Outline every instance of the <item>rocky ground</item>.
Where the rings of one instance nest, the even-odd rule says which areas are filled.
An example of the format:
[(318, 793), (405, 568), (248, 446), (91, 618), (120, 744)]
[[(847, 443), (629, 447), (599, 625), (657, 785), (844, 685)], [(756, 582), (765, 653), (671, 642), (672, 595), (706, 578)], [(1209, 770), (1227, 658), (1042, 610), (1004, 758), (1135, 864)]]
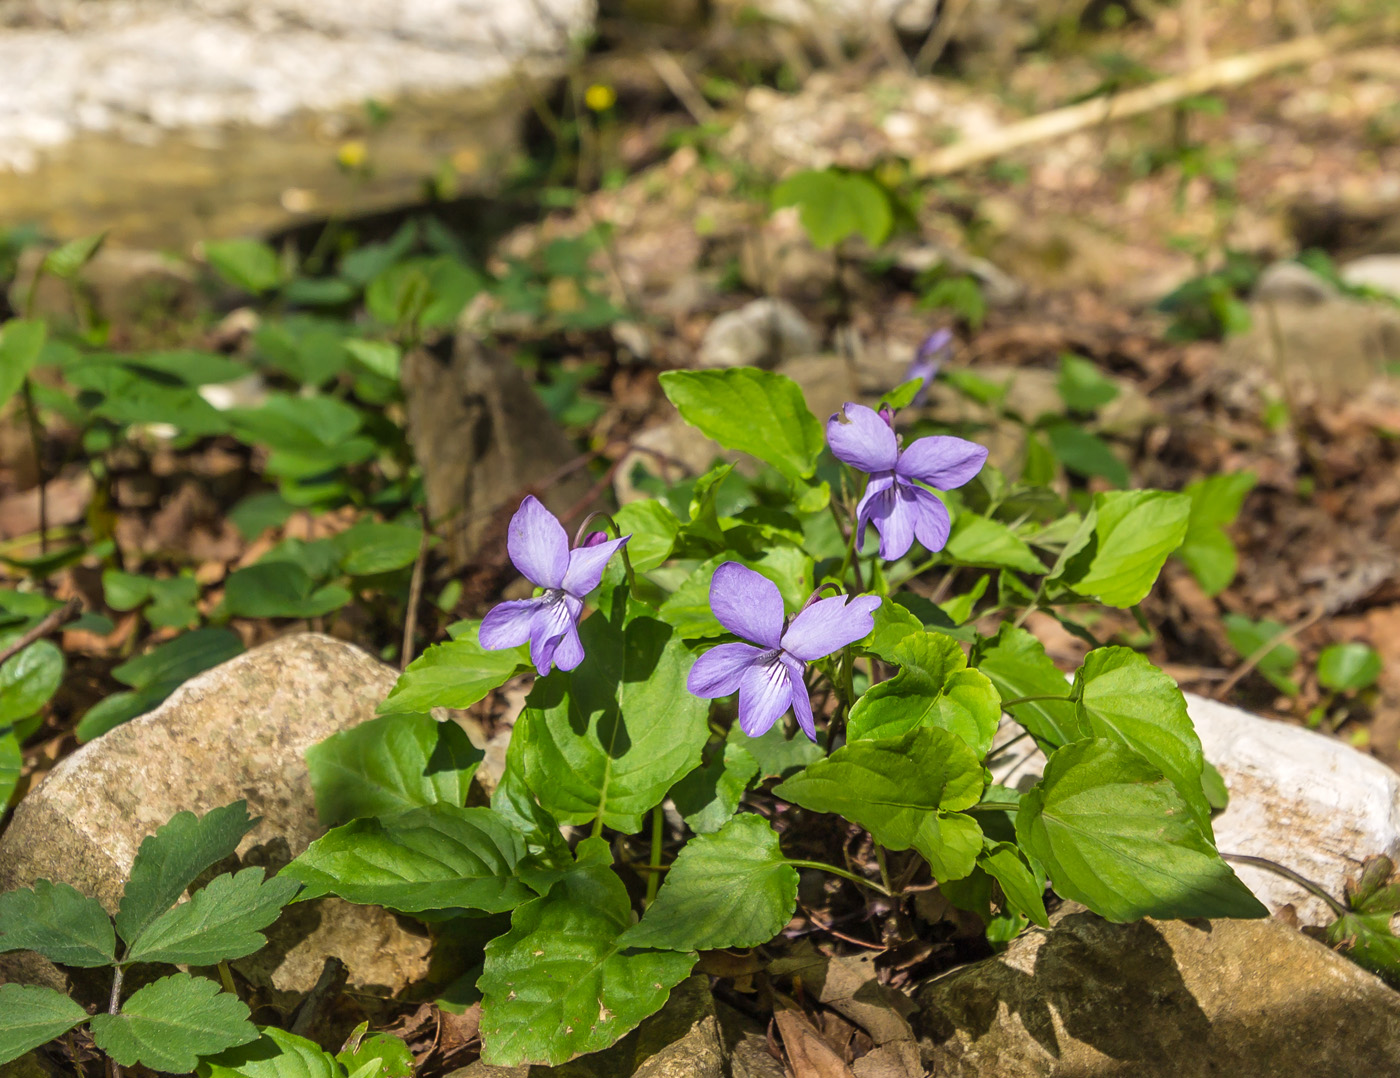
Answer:
[[(1094, 125), (950, 174), (928, 175), (940, 145), (989, 137), (1020, 118), (1184, 67), (1193, 31), (1175, 8), (1135, 7), (1125, 26), (1040, 37), (1041, 48), (1006, 56), (974, 12), (935, 78), (912, 70), (918, 34), (842, 50), (775, 25), (769, 43), (782, 60), (748, 83), (661, 39), (676, 68), (600, 50), (576, 82), (617, 88), (616, 124), (601, 132), (585, 197), (494, 236), (489, 258), (527, 258), (558, 237), (603, 236), (592, 265), (619, 317), (605, 327), (538, 337), (487, 303), (467, 309), (463, 329), (499, 356), (529, 346), (577, 387), (569, 434), (590, 456), (573, 498), (634, 490), (636, 464), (674, 476), (706, 467), (715, 450), (672, 419), (655, 377), (668, 367), (754, 363), (788, 372), (820, 413), (899, 383), (917, 344), (939, 326), (956, 334), (949, 370), (1012, 383), (1009, 409), (1029, 416), (1065, 410), (1055, 383), (1062, 353), (1086, 356), (1111, 374), (1120, 394), (1096, 425), (1137, 484), (1176, 489), (1212, 473), (1252, 470), (1259, 479), (1232, 531), (1240, 573), (1215, 597), (1174, 561), (1142, 612), (1095, 622), (1099, 639), (1131, 639), (1191, 691), (1191, 714), (1232, 795), (1216, 826), (1222, 849), (1283, 860), (1338, 894), (1370, 855), (1400, 853), (1400, 382), (1400, 50), (1392, 17), (1359, 7), (1315, 59), (1113, 125)], [(1241, 871), (1277, 914), (1270, 922), (1110, 925), (1069, 905), (992, 957), (980, 930), (930, 892), (925, 913), (946, 915), (936, 938), (885, 942), (878, 929), (887, 913), (806, 887), (788, 938), (762, 953), (709, 955), (664, 1011), (608, 1052), (558, 1068), (560, 1076), (958, 1076), (1386, 1074), (1400, 1064), (1400, 996), (1303, 931), (1322, 923), (1318, 899), (1274, 877)], [(235, 620), (248, 653), (193, 680), (156, 710), (76, 751), (72, 727), (91, 704), (120, 688), (111, 668), (147, 643), (133, 614), (110, 634), (64, 633), (71, 674), (25, 755), (25, 795), (0, 838), (0, 888), (48, 875), (110, 901), (142, 836), (172, 813), (245, 797), (264, 820), (239, 853), (245, 863), (285, 863), (317, 834), (301, 751), (324, 735), (369, 719), (395, 673), (375, 660), (396, 636), (371, 610), (336, 620), (333, 638), (288, 621)], [(296, 908), (271, 947), (236, 968), (259, 1016), (331, 1041), (364, 1017), (405, 1037), (427, 1074), (522, 1075), (477, 1064), (475, 1016), (434, 1005), (425, 929), (382, 911), (326, 900)], [(177, 550), (209, 589), (283, 537), (315, 538), (345, 528), (349, 517), (297, 515), (278, 532), (248, 540), (226, 517), (252, 483), (248, 461), (218, 443), (192, 452), (163, 447), (116, 477), (116, 504), (95, 507), (83, 468), (62, 468), (47, 489), (50, 522), (71, 525), (105, 512), (123, 549), (156, 566)], [(112, 326), (112, 341), (243, 349), (257, 312), (206, 292), (182, 222), (166, 256), (113, 246), (89, 270), (94, 301)], [(837, 255), (813, 247), (792, 211), (771, 212), (765, 194), (773, 177), (827, 164), (888, 169), (897, 189), (918, 193), (913, 226), (877, 253), (854, 244)], [(1206, 12), (1210, 56), (1250, 55), (1301, 29), (1305, 8), (1222, 2)], [(0, 543), (31, 535), (37, 524), (34, 462), (18, 423), (0, 432)], [(297, 19), (297, 4), (199, 5), (196, 14), (149, 3), (140, 19), (239, 19), (255, 32), (355, 37), (322, 11)], [(77, 41), (116, 31), (86, 5), (0, 4), (0, 21), (19, 28), (0, 48), (60, 47), (66, 18)], [(1384, 660), (1376, 687), (1338, 698), (1317, 682), (1316, 656), (1336, 642), (1367, 642)], [(111, 130), (130, 109), (114, 96), (83, 109), (37, 82), (0, 110)], [(940, 385), (926, 408), (980, 425), (998, 463), (1017, 461), (1020, 429)], [(503, 558), (472, 552), (453, 615), (476, 616), (512, 583)], [(217, 217), (274, 229), (313, 219), (282, 196), (304, 186), (279, 178), (270, 212), (263, 187)], [(523, 697), (511, 688), (456, 718), (496, 758)], [(1296, 654), (1271, 680), (1231, 628), (1233, 616), (1274, 623)], [(439, 49), (441, 25), (430, 5), (408, 5), (385, 34), (406, 50)], [(213, 107), (276, 112), (278, 86), (250, 79), (236, 95), (211, 88)], [(986, 311), (922, 302), (939, 277), (972, 280)], [(1068, 669), (1087, 646), (1048, 617), (1031, 625)], [(0, 126), (0, 151), (12, 168), (44, 140)], [(64, 974), (7, 957), (0, 978), (60, 982)], [(61, 576), (60, 592), (100, 597), (90, 565)], [(562, 284), (547, 297), (553, 313), (574, 311), (582, 298)], [(1035, 758), (1010, 756), (1004, 781), (1035, 773)], [(153, 279), (177, 318), (150, 319)], [(1186, 284), (1187, 303), (1167, 312), (1158, 302)], [(198, 94), (177, 94), (179, 109), (203, 108)]]

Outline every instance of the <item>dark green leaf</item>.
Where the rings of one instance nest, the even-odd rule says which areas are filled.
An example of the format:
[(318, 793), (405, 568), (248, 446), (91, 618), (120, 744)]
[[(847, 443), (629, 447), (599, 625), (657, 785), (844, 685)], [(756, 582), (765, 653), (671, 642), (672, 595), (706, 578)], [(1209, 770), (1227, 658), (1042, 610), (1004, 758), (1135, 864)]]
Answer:
[(249, 867), (236, 873), (217, 876), (187, 901), (165, 912), (138, 935), (124, 956), (123, 962), (158, 962), (177, 965), (212, 966), (221, 961), (244, 957), (260, 949), (267, 941), (260, 931), (276, 919), (285, 905), (295, 896), (300, 886), (296, 880), (279, 876), (266, 880), (263, 867)]
[(481, 1020), (484, 1063), (511, 1067), (525, 1062), (558, 1065), (578, 1054), (606, 1048), (664, 1004), (671, 988), (687, 976), (696, 959), (693, 953), (624, 949), (619, 937), (633, 922), (625, 887), (607, 864), (586, 864), (565, 876), (544, 896), (516, 909), (510, 931), (487, 944), (484, 970), (477, 984), (484, 996)]
[(1133, 921), (1145, 916), (1167, 918), (1267, 916), (1266, 911), (1223, 861), (1172, 783), (1143, 758), (1105, 739), (1084, 739), (1056, 750), (1049, 758), (1043, 780), (1023, 796), (1016, 820), (1018, 845), (1046, 866), (1056, 891), (1112, 921)]
[(769, 942), (787, 925), (795, 908), (799, 875), (783, 856), (777, 835), (764, 818), (750, 812), (736, 815), (717, 832), (692, 838), (682, 849), (671, 866), (657, 896), (639, 923), (622, 933), (621, 945), (686, 951), (752, 947)]
[(8, 1063), (75, 1027), (88, 1019), (87, 1011), (75, 1001), (51, 988), (14, 984), (0, 985), (0, 1065)]
[(526, 853), (523, 837), (490, 808), (466, 808), (440, 803), (379, 819), (361, 819), (334, 829), (316, 841), (280, 873), (307, 885), (302, 900), (332, 893), (355, 903), (380, 905), (405, 912), (460, 908), (499, 912), (514, 908), (532, 895), (518, 877), (517, 868)]
[(708, 764), (693, 770), (677, 782), (670, 792), (671, 799), (689, 827), (698, 834), (710, 833), (718, 830), (733, 816), (745, 791), (758, 774), (760, 764), (738, 741), (726, 741), (721, 752), (716, 752)]
[(1400, 941), (1391, 930), (1392, 912), (1344, 915), (1327, 928), (1328, 943), (1345, 954), (1359, 965), (1383, 978), (1393, 986), (1400, 984)]
[(1117, 487), (1129, 486), (1130, 478), (1127, 468), (1103, 439), (1075, 423), (1069, 422), (1053, 422), (1045, 428), (1052, 452), (1069, 472), (1084, 477), (1103, 477)]
[[(728, 743), (737, 744), (759, 763), (758, 779), (785, 778), (824, 756), (822, 745), (813, 742), (799, 731), (789, 736), (780, 722), (758, 737), (746, 736), (736, 722), (728, 732)], [(825, 739), (824, 731), (818, 731), (819, 738)]]
[(337, 585), (325, 585), (319, 588), (302, 567), (291, 562), (263, 561), (236, 571), (226, 579), (224, 602), (229, 615), (242, 617), (305, 618), (320, 617), (346, 604), (352, 597), (349, 591)]
[(692, 639), (720, 636), (727, 632), (714, 615), (710, 603), (710, 588), (715, 570), (726, 561), (735, 561), (763, 575), (776, 585), (788, 611), (793, 614), (800, 609), (813, 590), (813, 564), (811, 558), (799, 548), (781, 543), (770, 548), (757, 561), (729, 553), (717, 555), (702, 563), (659, 608), (658, 616), (674, 628), (681, 637)]
[(197, 817), (190, 811), (181, 812), (143, 841), (137, 852), (116, 917), (116, 927), (124, 940), (131, 944), (153, 922), (171, 907), (201, 872), (234, 852), (241, 840), (258, 821), (248, 816), (246, 802), (240, 800)]
[(201, 1056), (214, 1054), (234, 1046), (256, 1040), (259, 1032), (249, 1019), (249, 1008), (232, 994), (221, 992), (214, 982), (179, 972), (141, 988), (123, 1003), (120, 1014), (98, 1014), (91, 1019), (90, 1027), (96, 1044), (121, 1066), (128, 1067), (140, 1063), (155, 1070), (181, 1074), (192, 1073)]
[(334, 826), (355, 818), (381, 816), (441, 802), (458, 807), (465, 805), (469, 784), (484, 754), (473, 746), (462, 728), (452, 721), (440, 723), (426, 714), (399, 713), (377, 718), (339, 732), (306, 750), (305, 757), (315, 795), (318, 817), (323, 825)]
[(204, 628), (187, 633), (161, 644), (146, 654), (129, 660), (114, 668), (112, 672), (115, 679), (136, 689), (149, 689), (168, 686), (167, 692), (192, 677), (242, 653), (243, 649), (241, 638), (231, 630), (219, 628)]
[[(63, 680), (64, 662), (62, 653), (51, 641), (39, 640), (32, 643), (0, 665), (0, 726), (13, 723), (35, 713), (47, 703)], [(19, 633), (0, 633), (0, 646), (11, 643)]]
[(747, 367), (720, 370), (692, 371), (668, 371), (661, 376), (662, 389), (685, 421), (726, 448), (748, 453), (770, 464), (793, 482), (812, 477), (825, 442), (821, 423), (809, 412), (800, 387), (787, 376)]
[(368, 1036), (362, 1036), (368, 1024), (362, 1022), (350, 1039), (350, 1044), (335, 1057), (345, 1068), (351, 1078), (413, 1078), (415, 1071), (415, 1057), (401, 1038), (387, 1033), (379, 1033)]
[(259, 1040), (228, 1049), (199, 1063), (197, 1072), (200, 1078), (347, 1078), (346, 1073), (335, 1058), (312, 1041), (273, 1027), (261, 1027)]
[(1065, 353), (1060, 356), (1060, 371), (1057, 385), (1062, 398), (1070, 409), (1076, 412), (1091, 414), (1118, 397), (1121, 391), (1113, 379), (1102, 373), (1094, 363), (1076, 355)]
[(28, 320), (11, 319), (0, 326), (0, 406), (4, 405), (20, 389), (30, 372), (39, 360), (47, 334), (47, 324), (40, 319)]
[(978, 859), (978, 865), (999, 883), (1010, 907), (1015, 911), (1023, 914), (1040, 927), (1050, 927), (1043, 897), (1046, 882), (1033, 872), (1023, 853), (1013, 843), (1001, 842), (993, 845)]
[(0, 951), (32, 950), (59, 964), (88, 968), (108, 965), (115, 960), (116, 941), (110, 918), (97, 900), (82, 894), (68, 884), (39, 879), (32, 887), (0, 893)]
[(414, 563), (423, 541), (423, 532), (420, 527), (369, 521), (362, 521), (336, 535), (331, 543), (340, 556), (340, 567), (347, 575), (360, 576), (384, 573), (408, 567)]

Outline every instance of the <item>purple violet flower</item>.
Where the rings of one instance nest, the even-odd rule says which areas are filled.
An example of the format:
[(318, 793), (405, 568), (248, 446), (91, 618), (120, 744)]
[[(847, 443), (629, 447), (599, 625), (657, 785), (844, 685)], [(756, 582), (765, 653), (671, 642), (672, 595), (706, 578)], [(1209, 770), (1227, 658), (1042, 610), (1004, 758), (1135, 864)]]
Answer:
[(606, 563), (630, 536), (608, 541), (602, 532), (589, 533), (580, 547), (570, 550), (566, 532), (557, 519), (533, 496), (526, 497), (510, 522), (507, 546), (512, 563), (530, 581), (545, 592), (531, 599), (501, 602), (486, 615), (479, 629), (479, 643), (488, 651), (515, 647), (529, 640), (531, 660), (541, 677), (548, 674), (552, 665), (566, 672), (577, 667), (585, 655), (576, 629), (586, 595), (599, 585)]
[(951, 349), (953, 337), (952, 332), (945, 328), (933, 332), (922, 342), (904, 377), (905, 382), (922, 377), (923, 383), (910, 401), (910, 407), (921, 405), (929, 393), (929, 385), (936, 376)]
[(836, 596), (812, 602), (788, 622), (779, 591), (773, 582), (736, 562), (725, 562), (716, 569), (710, 589), (711, 609), (724, 628), (754, 643), (722, 643), (697, 658), (686, 682), (691, 693), (702, 698), (716, 698), (739, 692), (738, 716), (741, 729), (750, 736), (763, 735), (791, 706), (804, 733), (815, 742), (815, 722), (803, 677), (806, 663), (826, 656), (869, 634), (874, 628), (873, 613), (882, 600), (877, 596)]
[(857, 543), (864, 543), (866, 525), (873, 521), (880, 535), (879, 555), (886, 560), (896, 560), (906, 554), (916, 537), (931, 553), (941, 550), (947, 542), (951, 519), (943, 502), (917, 482), (947, 491), (965, 484), (979, 472), (989, 452), (985, 447), (951, 435), (922, 437), (902, 449), (892, 425), (893, 415), (887, 408), (878, 413), (863, 405), (848, 402), (827, 424), (827, 441), (836, 458), (871, 476), (857, 510)]

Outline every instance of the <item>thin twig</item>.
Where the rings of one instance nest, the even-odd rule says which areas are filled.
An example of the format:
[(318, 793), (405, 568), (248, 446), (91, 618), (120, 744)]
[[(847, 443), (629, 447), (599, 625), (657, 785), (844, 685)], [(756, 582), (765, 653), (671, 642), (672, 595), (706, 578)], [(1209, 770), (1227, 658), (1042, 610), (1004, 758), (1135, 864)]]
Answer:
[(1287, 642), (1319, 621), (1327, 613), (1327, 605), (1321, 602), (1318, 607), (1309, 615), (1278, 633), (1261, 645), (1217, 687), (1212, 695), (1217, 700), (1224, 700), (1238, 683), (1251, 672), (1278, 646)]
[(917, 177), (925, 178), (955, 173), (1025, 147), (1058, 138), (1101, 124), (1129, 118), (1166, 107), (1191, 97), (1234, 86), (1238, 86), (1278, 70), (1323, 59), (1361, 35), (1352, 28), (1325, 35), (1300, 39), (1249, 53), (1216, 61), (1180, 75), (1168, 77), (1146, 86), (1068, 106), (1001, 127), (983, 136), (943, 147), (915, 160), (912, 170)]
[(1325, 887), (1278, 863), (1266, 858), (1250, 855), (1227, 853), (1219, 855), (1226, 861), (1261, 868), (1296, 884), (1323, 901), (1340, 917), (1348, 915), (1351, 911), (1348, 906), (1334, 897)]
[(72, 619), (81, 610), (82, 602), (81, 597), (73, 596), (61, 607), (52, 611), (37, 624), (13, 643), (0, 650), (0, 665), (39, 639), (48, 635), (54, 631), (61, 625)]
[(420, 517), (423, 531), (419, 549), (414, 563), (405, 618), (404, 634), (400, 660), (400, 670), (406, 669), (413, 659), (415, 634), (417, 629), (418, 609), (421, 598), (424, 580), (426, 560), (432, 537), (432, 533), (426, 509), (420, 506)]
[(680, 63), (671, 53), (658, 49), (647, 53), (648, 61), (658, 76), (676, 98), (699, 124), (708, 124), (716, 118), (716, 112), (700, 92)]

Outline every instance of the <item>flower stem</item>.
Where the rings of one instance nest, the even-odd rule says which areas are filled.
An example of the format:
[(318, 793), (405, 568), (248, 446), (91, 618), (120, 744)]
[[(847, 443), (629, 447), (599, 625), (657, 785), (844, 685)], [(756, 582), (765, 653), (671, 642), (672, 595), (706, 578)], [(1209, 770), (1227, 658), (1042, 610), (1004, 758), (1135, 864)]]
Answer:
[(795, 868), (807, 868), (827, 872), (843, 878), (866, 887), (888, 897), (894, 897), (890, 891), (883, 886), (865, 878), (835, 866), (820, 862), (804, 860), (785, 859), (787, 864)]
[(882, 883), (887, 892), (894, 895), (895, 891), (891, 884), (884, 849), (879, 844), (875, 844), (874, 849)]
[(1054, 701), (1075, 702), (1075, 697), (1068, 695), (1051, 695), (1034, 695), (1012, 698), (1008, 700), (1003, 700), (1001, 706), (1005, 708), (1033, 702)]
[(1263, 857), (1241, 854), (1223, 853), (1219, 856), (1226, 861), (1264, 869), (1290, 881), (1303, 888), (1327, 904), (1338, 917), (1346, 916), (1352, 912), (1349, 906), (1333, 897), (1322, 885), (1278, 863)]
[(664, 816), (662, 805), (658, 804), (654, 807), (652, 815), (651, 854), (649, 865), (652, 871), (648, 873), (645, 901), (645, 906), (650, 906), (655, 899), (660, 884), (661, 876), (660, 872), (664, 831)]

